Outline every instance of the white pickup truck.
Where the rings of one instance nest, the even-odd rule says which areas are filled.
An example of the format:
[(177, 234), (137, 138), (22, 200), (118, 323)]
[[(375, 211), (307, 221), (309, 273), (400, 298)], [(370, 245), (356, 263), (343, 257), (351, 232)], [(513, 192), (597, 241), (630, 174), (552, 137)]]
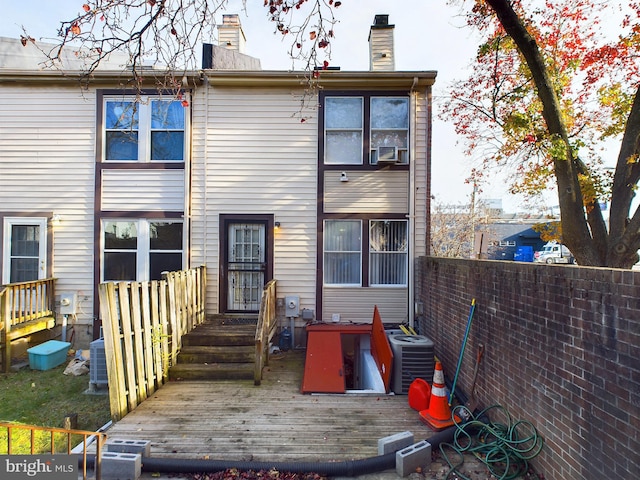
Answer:
[(566, 246), (555, 242), (547, 242), (541, 251), (534, 252), (534, 262), (550, 264), (559, 263), (575, 263), (574, 257)]

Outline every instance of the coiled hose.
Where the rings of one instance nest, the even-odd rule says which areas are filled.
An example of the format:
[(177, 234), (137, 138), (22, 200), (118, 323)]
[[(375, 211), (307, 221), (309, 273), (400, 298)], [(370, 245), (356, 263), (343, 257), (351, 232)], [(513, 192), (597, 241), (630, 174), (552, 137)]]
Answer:
[[(452, 443), (440, 443), (440, 449), (443, 459), (448, 463), (450, 470), (446, 478), (454, 473), (464, 480), (471, 480), (458, 470), (464, 461), (464, 453), (471, 453), (486, 465), (491, 474), (500, 480), (512, 480), (526, 473), (529, 467), (528, 462), (540, 453), (543, 446), (543, 440), (532, 423), (522, 420), (514, 421), (508, 411), (500, 405), (493, 405), (483, 410), (475, 416), (465, 406), (455, 406), (452, 411), (452, 417), (466, 418), (465, 422), (455, 422), (455, 430)], [(489, 411), (495, 416), (503, 419), (505, 423), (497, 423), (489, 420)], [(457, 456), (457, 461), (452, 461), (451, 454)]]

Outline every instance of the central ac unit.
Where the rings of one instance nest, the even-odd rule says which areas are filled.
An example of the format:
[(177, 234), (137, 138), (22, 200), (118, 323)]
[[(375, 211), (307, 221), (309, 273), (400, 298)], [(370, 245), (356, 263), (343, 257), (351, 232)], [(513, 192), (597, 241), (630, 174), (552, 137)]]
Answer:
[(424, 336), (420, 335), (392, 334), (389, 338), (394, 357), (393, 361), (392, 376), (393, 391), (397, 394), (407, 394), (411, 383), (417, 378), (421, 378), (431, 384), (433, 377), (435, 365), (434, 350), (434, 342)]
[(90, 344), (90, 390), (108, 386), (106, 359), (104, 343), (104, 339), (93, 340)]

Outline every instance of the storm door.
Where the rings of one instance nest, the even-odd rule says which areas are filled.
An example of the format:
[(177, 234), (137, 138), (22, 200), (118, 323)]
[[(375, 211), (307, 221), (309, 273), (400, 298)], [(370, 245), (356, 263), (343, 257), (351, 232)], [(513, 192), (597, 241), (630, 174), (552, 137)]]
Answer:
[(4, 218), (3, 230), (4, 234), (3, 242), (4, 246), (3, 271), (3, 284), (31, 281), (46, 278), (47, 274), (47, 218), (16, 218)]
[(267, 221), (237, 220), (228, 219), (224, 221), (226, 234), (225, 242), (226, 244), (223, 269), (223, 275), (225, 280), (226, 300), (224, 308), (225, 312), (246, 312), (257, 313), (260, 307), (260, 303), (264, 286), (271, 278), (269, 263), (268, 241), (271, 237), (268, 233), (271, 222)]

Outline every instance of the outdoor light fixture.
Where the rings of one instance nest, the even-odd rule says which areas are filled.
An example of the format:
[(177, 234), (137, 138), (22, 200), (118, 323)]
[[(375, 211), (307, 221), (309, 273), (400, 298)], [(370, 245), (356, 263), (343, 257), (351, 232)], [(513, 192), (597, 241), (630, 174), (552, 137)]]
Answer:
[(51, 218), (51, 224), (55, 226), (60, 225), (62, 221), (62, 219), (61, 215), (57, 214), (53, 214)]
[(281, 225), (280, 222), (276, 221), (274, 224), (275, 229), (279, 229)]

